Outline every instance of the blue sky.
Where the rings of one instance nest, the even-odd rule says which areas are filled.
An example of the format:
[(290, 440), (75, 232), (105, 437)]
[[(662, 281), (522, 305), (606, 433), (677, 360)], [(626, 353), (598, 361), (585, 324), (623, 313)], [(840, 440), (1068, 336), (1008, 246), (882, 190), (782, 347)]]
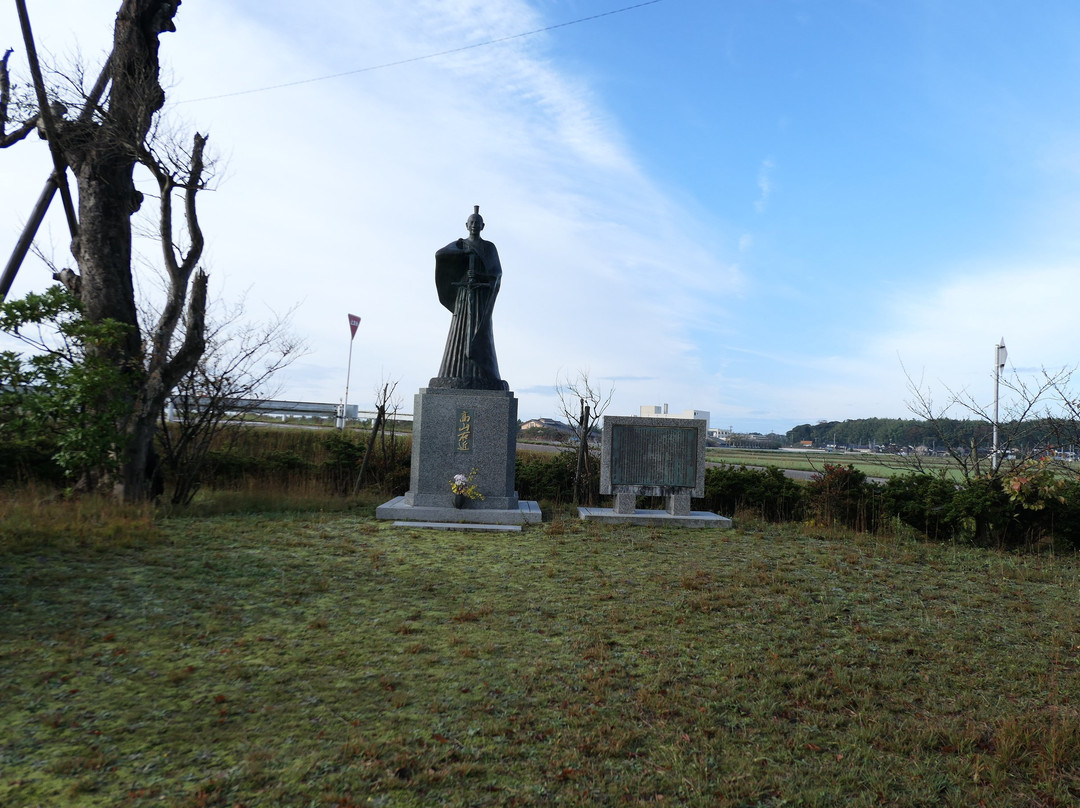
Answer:
[[(1069, 2), (833, 2), (664, 0), (615, 14), (632, 0), (423, 0), (407, 3), (186, 1), (163, 45), (175, 122), (207, 131), (220, 159), (218, 181), (202, 207), (212, 291), (227, 301), (243, 296), (252, 320), (288, 310), (311, 351), (282, 377), (282, 397), (336, 402), (344, 395), (349, 311), (364, 317), (354, 345), (350, 402), (367, 406), (380, 379), (398, 379), (403, 408), (437, 370), (449, 319), (434, 295), (433, 252), (464, 233), (464, 217), (479, 203), (506, 272), (494, 323), (500, 366), (526, 417), (556, 415), (555, 378), (585, 369), (596, 383), (616, 388), (611, 414), (633, 414), (642, 403), (710, 410), (712, 425), (766, 433), (821, 419), (909, 416), (909, 378), (942, 400), (946, 387), (991, 402), (993, 345), (1004, 335), (1012, 371), (1021, 377), (1076, 364), (1080, 319), (1071, 309), (1080, 287), (1080, 8)], [(65, 58), (78, 48), (95, 74), (119, 0), (30, 1), (39, 48)], [(28, 142), (0, 153), (0, 252), (8, 253), (50, 167), (44, 144)], [(14, 9), (0, 6), (0, 47), (15, 47), (12, 68), (25, 72)], [(57, 209), (42, 232), (41, 247), (62, 264), (67, 257), (64, 225)], [(509, 37), (496, 44), (264, 92), (243, 92), (407, 60)], [(49, 273), (28, 262), (12, 294), (44, 287)], [(153, 294), (153, 270), (140, 267), (140, 287)], [(529, 36), (514, 35), (606, 14)]]

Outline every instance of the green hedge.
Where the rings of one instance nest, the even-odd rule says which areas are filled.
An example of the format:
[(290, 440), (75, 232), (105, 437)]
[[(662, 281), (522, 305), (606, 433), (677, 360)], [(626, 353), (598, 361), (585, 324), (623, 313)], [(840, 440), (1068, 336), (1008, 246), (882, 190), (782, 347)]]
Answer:
[[(576, 450), (571, 449), (552, 454), (533, 452), (518, 453), (516, 460), (516, 486), (519, 499), (540, 501), (556, 504), (565, 504), (573, 501), (574, 478), (576, 469)], [(599, 485), (597, 480), (594, 495), (599, 497)]]
[(737, 513), (750, 513), (758, 518), (775, 522), (800, 520), (804, 518), (807, 504), (806, 488), (785, 476), (779, 468), (771, 466), (761, 469), (741, 467), (709, 467), (705, 473), (705, 496), (695, 502), (695, 506), (727, 516), (733, 516)]

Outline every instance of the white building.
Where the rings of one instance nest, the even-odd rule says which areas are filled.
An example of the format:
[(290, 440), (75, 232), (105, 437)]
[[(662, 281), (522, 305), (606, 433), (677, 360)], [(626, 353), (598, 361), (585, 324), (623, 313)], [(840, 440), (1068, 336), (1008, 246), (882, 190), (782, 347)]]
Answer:
[(707, 428), (710, 416), (709, 411), (693, 410), (685, 410), (679, 413), (669, 413), (667, 403), (661, 406), (657, 405), (644, 405), (639, 407), (639, 417), (648, 417), (680, 418), (689, 419), (702, 419), (706, 421)]

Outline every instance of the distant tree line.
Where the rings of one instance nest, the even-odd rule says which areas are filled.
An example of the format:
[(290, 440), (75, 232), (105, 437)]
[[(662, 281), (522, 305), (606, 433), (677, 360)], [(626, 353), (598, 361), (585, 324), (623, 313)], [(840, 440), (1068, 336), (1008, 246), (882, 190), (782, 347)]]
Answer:
[[(796, 445), (803, 441), (812, 441), (816, 448), (832, 444), (847, 446), (890, 446), (938, 448), (976, 446), (984, 448), (990, 445), (992, 440), (992, 424), (984, 420), (937, 418), (932, 421), (911, 419), (869, 418), (840, 421), (823, 421), (816, 424), (803, 424), (795, 427), (787, 433), (788, 445)], [(1045, 418), (1020, 422), (1010, 421), (999, 424), (999, 432), (1010, 437), (1011, 446), (1031, 452), (1047, 448), (1070, 448), (1062, 445), (1075, 430), (1070, 431), (1068, 421)]]

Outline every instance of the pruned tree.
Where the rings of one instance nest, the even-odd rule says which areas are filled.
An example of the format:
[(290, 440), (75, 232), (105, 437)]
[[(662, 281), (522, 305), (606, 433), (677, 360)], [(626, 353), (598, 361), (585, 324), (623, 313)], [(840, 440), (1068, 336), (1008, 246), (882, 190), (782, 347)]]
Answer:
[[(371, 468), (371, 462), (377, 438), (380, 442), (384, 469), (392, 468), (397, 453), (396, 438), (396, 415), (402, 403), (396, 394), (398, 381), (385, 380), (375, 390), (376, 417), (373, 422), (368, 442), (354, 488), (354, 495), (360, 490)], [(388, 459), (385, 433), (388, 420), (392, 423), (390, 446), (391, 455)]]
[[(207, 137), (195, 132), (187, 148), (163, 131), (158, 117), (166, 99), (159, 80), (159, 36), (174, 29), (179, 0), (123, 0), (116, 18), (112, 50), (97, 82), (85, 93), (77, 80), (77, 115), (62, 117), (73, 106), (49, 99), (33, 50), (28, 21), (23, 26), (38, 104), (36, 116), (52, 152), (56, 168), (51, 179), (65, 195), (65, 168), (71, 168), (78, 188), (78, 211), (68, 210), (72, 252), (78, 271), (65, 269), (55, 276), (79, 298), (82, 316), (90, 323), (113, 322), (124, 330), (121, 339), (86, 345), (87, 355), (114, 364), (123, 377), (99, 406), (120, 413), (115, 423), (118, 470), (114, 478), (82, 480), (84, 487), (109, 487), (126, 502), (147, 498), (156, 461), (153, 442), (159, 415), (169, 392), (196, 367), (205, 349), (207, 275), (198, 268), (205, 243), (196, 210), (196, 199), (211, 174), (204, 156)], [(164, 303), (157, 318), (145, 331), (140, 325), (132, 275), (132, 218), (144, 200), (134, 183), (135, 170), (144, 168), (158, 185), (157, 231), (167, 282)], [(4, 87), (10, 87), (6, 57), (0, 75)], [(179, 204), (183, 227), (173, 221)], [(18, 0), (21, 16), (25, 20), (25, 4)], [(24, 131), (25, 121), (12, 134)]]
[(555, 388), (563, 416), (574, 430), (577, 446), (574, 492), (574, 504), (593, 504), (591, 483), (596, 465), (589, 449), (590, 441), (604, 413), (610, 404), (615, 390), (614, 385), (605, 390), (591, 381), (588, 370), (579, 370), (574, 377), (562, 372), (557, 376)]

